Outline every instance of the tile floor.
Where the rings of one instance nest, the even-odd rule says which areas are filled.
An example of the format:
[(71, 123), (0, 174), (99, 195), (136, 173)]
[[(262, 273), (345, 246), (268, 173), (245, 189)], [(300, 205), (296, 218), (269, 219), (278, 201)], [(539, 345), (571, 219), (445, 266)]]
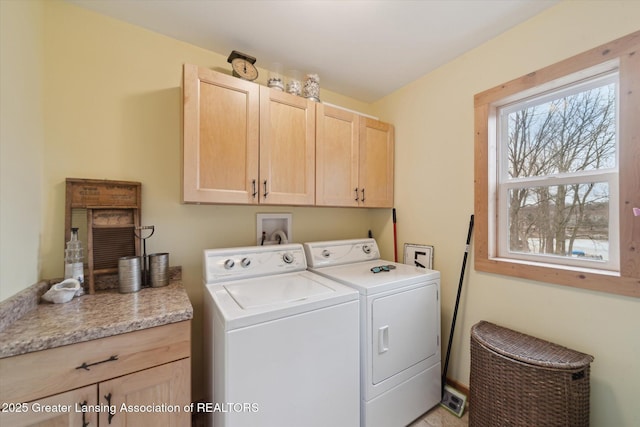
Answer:
[(469, 420), (467, 409), (461, 418), (458, 417), (439, 405), (438, 405), (425, 414), (424, 416), (410, 424), (409, 427), (464, 427), (468, 426)]
[[(459, 418), (439, 405), (438, 405), (425, 414), (425, 415), (408, 426), (409, 427), (464, 427), (468, 426), (468, 413), (465, 409), (465, 412), (461, 418)], [(206, 422), (204, 417), (195, 415), (192, 421), (192, 427), (206, 427)]]

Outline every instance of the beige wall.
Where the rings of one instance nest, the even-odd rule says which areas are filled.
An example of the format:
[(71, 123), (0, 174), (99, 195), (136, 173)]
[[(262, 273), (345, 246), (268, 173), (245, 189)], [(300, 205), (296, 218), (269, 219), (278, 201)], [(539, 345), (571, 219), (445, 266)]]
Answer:
[[(2, 1), (3, 82), (2, 103), (2, 281), (0, 287), (3, 300), (42, 278), (54, 278), (63, 276), (64, 220), (64, 182), (66, 177), (141, 181), (142, 185), (142, 223), (156, 226), (155, 234), (147, 243), (147, 252), (170, 252), (171, 265), (183, 265), (183, 280), (195, 310), (193, 333), (193, 398), (203, 397), (201, 372), (202, 252), (204, 248), (255, 245), (256, 212), (291, 212), (293, 216), (293, 237), (296, 242), (329, 239), (365, 237), (369, 228), (376, 234), (380, 216), (390, 216), (389, 208), (374, 213), (365, 209), (185, 205), (180, 203), (182, 118), (182, 64), (186, 62), (230, 72), (227, 55), (213, 53), (143, 29), (99, 15), (60, 1)], [(322, 100), (367, 113), (371, 106), (334, 93), (321, 91)], [(4, 108), (15, 104), (22, 109), (11, 116)], [(11, 58), (5, 61), (5, 45), (11, 48)], [(261, 83), (269, 73), (261, 68)], [(4, 128), (10, 118), (16, 124)]]
[(43, 161), (43, 102), (42, 98), (43, 70), (43, 11), (39, 2), (0, 1), (0, 124), (0, 302), (38, 280), (40, 266), (39, 253), (43, 214), (42, 203)]
[[(447, 344), (469, 220), (474, 207), (473, 180), (474, 157), (473, 98), (475, 94), (558, 61), (640, 29), (640, 2), (599, 1), (565, 1), (410, 84), (376, 104), (374, 113), (396, 125), (396, 200), (399, 242), (434, 244), (435, 268), (442, 270), (442, 318), (443, 342)], [(638, 385), (640, 381), (640, 300), (630, 298), (475, 272), (471, 255), (466, 274), (448, 376), (468, 386), (470, 366), (470, 327), (480, 320), (487, 320), (550, 340), (593, 355), (591, 401), (593, 426), (640, 426), (640, 412), (636, 410)]]
[[(194, 331), (194, 398), (202, 398), (201, 365), (201, 255), (204, 248), (254, 244), (256, 212), (293, 212), (295, 241), (359, 237), (372, 228), (386, 258), (393, 257), (390, 210), (200, 206), (180, 204), (181, 65), (185, 62), (227, 70), (226, 53), (217, 54), (56, 1), (32, 2), (2, 0), (2, 112), (2, 244), (0, 301), (41, 278), (59, 277), (62, 273), (64, 182), (65, 177), (135, 180), (143, 183), (143, 223), (156, 225), (156, 234), (148, 241), (148, 251), (169, 251), (172, 264), (184, 266), (184, 281), (196, 312)], [(473, 94), (638, 29), (639, 3), (567, 1), (455, 60), (371, 106), (323, 91), (322, 100), (376, 115), (396, 125), (396, 198), (399, 241), (435, 245), (435, 266), (442, 271), (443, 350), (448, 335), (469, 217), (473, 208)], [(471, 257), (460, 310), (449, 375), (461, 383), (469, 384), (469, 328), (480, 319), (492, 321), (593, 354), (596, 359), (592, 367), (592, 426), (640, 426), (634, 392), (640, 382), (640, 334), (636, 327), (640, 320), (640, 300), (478, 273), (473, 270)], [(4, 191), (17, 181), (25, 191), (15, 194)], [(5, 107), (14, 104), (22, 108), (14, 114)], [(8, 82), (21, 88), (7, 91)], [(7, 119), (15, 120), (16, 126), (7, 126)]]

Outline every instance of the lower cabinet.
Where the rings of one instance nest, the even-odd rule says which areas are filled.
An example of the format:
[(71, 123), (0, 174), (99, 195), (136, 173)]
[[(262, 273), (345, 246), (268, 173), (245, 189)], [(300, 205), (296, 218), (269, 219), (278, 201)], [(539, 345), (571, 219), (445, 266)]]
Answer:
[(83, 405), (95, 407), (97, 400), (97, 385), (91, 385), (27, 403), (9, 402), (3, 402), (3, 407), (0, 413), (0, 425), (4, 426), (21, 427), (33, 426), (44, 427), (69, 426), (97, 426), (97, 413), (84, 412), (80, 409)]
[(0, 426), (146, 426), (187, 426), (191, 424), (191, 414), (188, 408), (191, 402), (190, 320), (177, 323), (22, 355), (0, 359), (0, 376), (2, 383), (0, 390)]
[(191, 424), (191, 413), (184, 410), (190, 403), (190, 367), (189, 358), (179, 361), (131, 374), (98, 384), (99, 403), (115, 409), (115, 411), (102, 411), (99, 415), (99, 426), (186, 426)]

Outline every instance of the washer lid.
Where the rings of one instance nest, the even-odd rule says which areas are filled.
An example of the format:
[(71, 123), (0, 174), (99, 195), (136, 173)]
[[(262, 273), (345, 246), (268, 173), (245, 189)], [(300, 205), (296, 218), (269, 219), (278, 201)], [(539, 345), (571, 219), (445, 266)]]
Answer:
[(211, 296), (215, 304), (217, 314), (227, 331), (253, 325), (344, 303), (358, 300), (358, 291), (328, 278), (305, 270), (305, 271), (247, 279), (216, 284), (207, 284), (206, 289)]
[[(410, 285), (438, 279), (440, 278), (440, 271), (425, 269), (409, 265), (377, 259), (375, 260), (335, 266), (324, 267), (310, 270), (326, 277), (348, 285), (358, 290), (361, 294), (368, 295), (395, 289)], [(372, 272), (370, 268), (391, 265), (397, 268), (377, 273)]]
[(249, 282), (232, 283), (223, 285), (226, 290), (239, 306), (244, 309), (249, 309), (278, 304), (289, 303), (304, 300), (314, 295), (329, 294), (334, 292), (334, 290), (309, 277), (305, 277), (298, 275), (288, 275), (284, 277), (275, 276), (263, 278), (257, 286), (253, 281)]

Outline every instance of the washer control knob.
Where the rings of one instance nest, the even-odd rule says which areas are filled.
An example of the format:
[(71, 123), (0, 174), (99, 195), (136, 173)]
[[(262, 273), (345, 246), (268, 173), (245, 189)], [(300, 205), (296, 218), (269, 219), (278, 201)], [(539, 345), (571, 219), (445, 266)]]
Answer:
[(241, 265), (243, 268), (247, 268), (251, 263), (251, 259), (247, 257), (246, 257), (241, 260)]
[(365, 254), (370, 254), (371, 252), (371, 248), (370, 246), (365, 244), (366, 245), (363, 245), (362, 249)]
[(284, 253), (282, 258), (285, 263), (289, 264), (293, 263), (294, 259), (294, 255), (292, 253), (288, 252)]
[(323, 250), (321, 254), (323, 258), (329, 258), (330, 256), (330, 251), (328, 249), (324, 249), (326, 250)]
[(233, 259), (227, 259), (224, 263), (224, 268), (228, 270), (232, 269), (235, 265), (235, 263)]

